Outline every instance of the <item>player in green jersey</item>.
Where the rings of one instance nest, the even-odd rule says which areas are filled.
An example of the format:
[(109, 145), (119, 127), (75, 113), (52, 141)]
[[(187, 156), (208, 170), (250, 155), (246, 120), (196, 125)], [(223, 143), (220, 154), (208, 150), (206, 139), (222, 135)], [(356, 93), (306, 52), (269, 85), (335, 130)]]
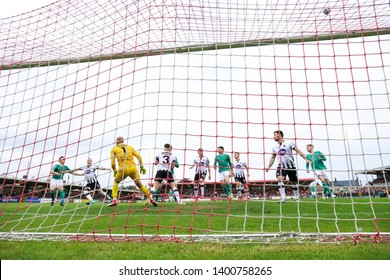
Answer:
[(224, 153), (224, 147), (220, 146), (217, 149), (218, 154), (215, 158), (214, 163), (214, 169), (216, 170), (218, 163), (218, 166), (219, 178), (223, 186), (224, 191), (227, 195), (228, 199), (232, 199), (231, 190), (230, 179), (231, 175), (233, 178), (232, 170), (232, 166), (233, 166), (229, 155)]
[[(318, 178), (321, 182), (324, 188), (324, 196), (325, 198), (328, 193), (330, 197), (333, 197), (333, 194), (329, 186), (330, 184), (329, 178), (326, 172), (326, 167), (324, 163), (325, 160), (326, 162), (326, 157), (319, 151), (314, 151), (314, 145), (312, 144), (307, 144), (306, 148), (309, 153), (306, 157), (311, 163), (312, 169), (316, 178)], [(307, 173), (309, 173), (309, 164), (307, 163), (306, 165)]]
[(65, 192), (63, 186), (63, 178), (65, 173), (70, 173), (76, 175), (81, 175), (76, 173), (67, 166), (65, 164), (65, 159), (62, 155), (59, 159), (59, 163), (53, 166), (50, 172), (52, 176), (50, 182), (50, 190), (51, 202), (51, 206), (53, 206), (57, 193), (57, 189), (58, 189), (61, 200), (60, 206), (64, 206), (65, 198)]

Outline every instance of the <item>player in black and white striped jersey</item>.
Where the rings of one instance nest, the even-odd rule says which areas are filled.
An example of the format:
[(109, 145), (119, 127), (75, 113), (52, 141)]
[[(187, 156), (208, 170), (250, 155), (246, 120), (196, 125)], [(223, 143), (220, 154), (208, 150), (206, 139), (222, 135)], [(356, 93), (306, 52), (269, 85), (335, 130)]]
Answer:
[(200, 186), (201, 194), (200, 198), (204, 199), (204, 181), (207, 175), (208, 172), (209, 176), (208, 177), (211, 181), (210, 162), (208, 158), (209, 157), (204, 156), (203, 153), (203, 149), (199, 147), (198, 152), (198, 157), (195, 158), (192, 165), (188, 168), (191, 169), (195, 167), (196, 167), (195, 171), (194, 184), (194, 202), (198, 201), (199, 195), (199, 188)]
[[(249, 190), (248, 185), (246, 179), (246, 177), (249, 177), (249, 169), (245, 161), (240, 160), (240, 153), (235, 151), (234, 156), (233, 169), (234, 173), (234, 177), (236, 184), (237, 195), (237, 199), (242, 199), (245, 195), (245, 199), (249, 199)], [(244, 175), (246, 170), (247, 175), (248, 176)]]
[(172, 154), (172, 146), (169, 144), (164, 144), (164, 151), (160, 154), (156, 156), (154, 164), (158, 166), (157, 171), (154, 182), (154, 186), (156, 193), (160, 191), (162, 181), (165, 180), (169, 185), (172, 189), (178, 203), (181, 204), (186, 204), (181, 201), (173, 175), (171, 169), (176, 167), (177, 160), (176, 156)]
[(98, 165), (94, 164), (91, 158), (87, 158), (87, 164), (86, 166), (75, 169), (76, 170), (80, 170), (84, 173), (79, 175), (84, 175), (86, 183), (86, 185), (83, 190), (83, 193), (85, 197), (90, 201), (86, 203), (87, 205), (96, 203), (93, 199), (93, 197), (95, 190), (99, 193), (105, 197), (105, 202), (110, 202), (111, 198), (107, 193), (103, 191), (98, 181), (96, 173), (97, 170), (111, 170), (110, 168), (100, 167)]
[(300, 200), (299, 196), (298, 179), (297, 172), (294, 160), (293, 151), (294, 151), (304, 159), (307, 164), (311, 165), (311, 163), (306, 157), (304, 153), (296, 146), (294, 142), (284, 140), (284, 135), (282, 131), (279, 130), (274, 132), (273, 138), (276, 143), (272, 151), (272, 155), (269, 162), (268, 166), (265, 170), (268, 172), (277, 158), (278, 164), (276, 172), (276, 176), (278, 181), (279, 190), (281, 197), (281, 202), (286, 202), (286, 196), (284, 183), (287, 176), (292, 184), (292, 188), (294, 196), (295, 202)]

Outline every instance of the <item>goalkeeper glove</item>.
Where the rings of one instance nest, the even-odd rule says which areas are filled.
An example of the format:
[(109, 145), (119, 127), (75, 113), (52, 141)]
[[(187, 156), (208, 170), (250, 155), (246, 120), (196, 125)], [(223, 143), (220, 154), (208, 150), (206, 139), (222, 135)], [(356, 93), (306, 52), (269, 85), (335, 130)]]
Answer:
[(116, 177), (117, 171), (117, 170), (112, 171), (114, 172), (114, 177)]
[(140, 165), (140, 173), (142, 174), (146, 174), (146, 170), (143, 165)]

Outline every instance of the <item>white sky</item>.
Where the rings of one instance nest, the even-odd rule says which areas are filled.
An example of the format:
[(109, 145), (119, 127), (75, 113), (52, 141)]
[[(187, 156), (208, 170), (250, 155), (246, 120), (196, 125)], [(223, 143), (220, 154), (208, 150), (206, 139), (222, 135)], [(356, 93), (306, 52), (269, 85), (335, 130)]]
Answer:
[[(273, 144), (272, 131), (279, 129), (284, 131), (286, 139), (293, 139), (304, 152), (306, 144), (311, 142), (329, 158), (327, 165), (337, 179), (350, 179), (351, 173), (347, 169), (360, 170), (390, 164), (390, 103), (388, 91), (390, 84), (390, 35), (378, 37), (364, 37), (364, 39), (337, 40), (335, 46), (329, 41), (290, 45), (278, 45), (159, 56), (64, 66), (35, 68), (26, 70), (1, 71), (0, 78), (0, 90), (0, 150), (0, 174), (4, 172), (21, 177), (30, 164), (29, 177), (47, 177), (52, 164), (63, 154), (68, 158), (67, 163), (71, 168), (83, 165), (89, 156), (106, 168), (110, 166), (108, 155), (116, 136), (121, 135), (128, 139), (128, 143), (141, 151), (149, 171), (146, 177), (153, 176), (150, 163), (166, 142), (172, 144), (182, 166), (176, 171), (177, 177), (193, 178), (193, 172), (187, 168), (197, 155), (196, 151), (201, 145), (212, 162), (218, 145), (223, 145), (228, 154), (239, 150), (251, 168), (251, 180), (274, 179), (274, 172), (265, 173), (264, 168), (268, 163)], [(1, 0), (0, 18), (18, 14), (51, 2), (47, 1), (22, 1), (10, 2)], [(102, 173), (101, 184), (111, 184), (111, 177)], [(305, 168), (303, 159), (297, 158), (298, 169)], [(299, 177), (310, 177), (301, 169)], [(348, 131), (350, 140), (344, 140)]]

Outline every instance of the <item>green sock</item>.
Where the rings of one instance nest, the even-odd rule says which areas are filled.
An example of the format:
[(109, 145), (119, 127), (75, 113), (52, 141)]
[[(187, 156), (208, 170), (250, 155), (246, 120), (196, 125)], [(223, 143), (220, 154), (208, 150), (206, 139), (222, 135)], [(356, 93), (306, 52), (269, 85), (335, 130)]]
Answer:
[(50, 194), (52, 201), (55, 201), (56, 193), (55, 191), (51, 191)]
[(329, 185), (325, 182), (322, 182), (322, 184), (324, 188), (324, 194), (328, 193), (331, 197), (332, 196), (332, 192), (330, 188), (329, 189)]
[(160, 190), (156, 190), (155, 195), (155, 199), (156, 201), (160, 201)]
[(61, 192), (60, 190), (60, 195), (61, 201), (63, 204), (65, 197), (65, 192), (63, 189)]
[(332, 196), (332, 192), (330, 188), (328, 187), (324, 187), (325, 191), (331, 196)]
[(225, 192), (229, 198), (230, 196), (230, 184), (226, 185), (225, 185), (224, 189), (225, 187)]
[(314, 187), (311, 187), (311, 191), (312, 193), (311, 197), (313, 197), (314, 199), (316, 191), (316, 187), (312, 186)]

